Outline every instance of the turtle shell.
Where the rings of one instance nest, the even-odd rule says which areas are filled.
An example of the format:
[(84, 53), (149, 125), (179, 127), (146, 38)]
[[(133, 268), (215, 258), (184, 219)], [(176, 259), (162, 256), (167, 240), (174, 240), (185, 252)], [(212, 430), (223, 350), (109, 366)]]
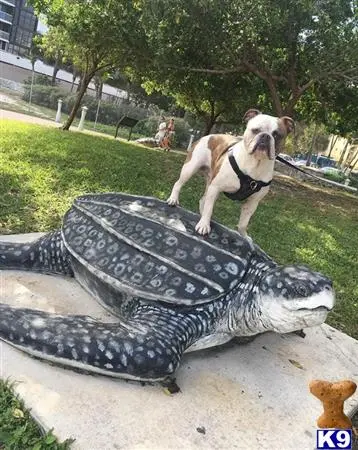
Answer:
[(194, 232), (199, 216), (179, 207), (174, 208), (155, 198), (135, 196), (119, 193), (85, 195), (77, 198), (64, 218), (62, 234), (66, 248), (78, 264), (82, 265), (93, 275), (116, 290), (143, 299), (181, 305), (191, 305), (209, 302), (235, 288), (246, 271), (253, 249), (249, 242), (238, 233), (214, 222), (209, 236), (203, 237)]

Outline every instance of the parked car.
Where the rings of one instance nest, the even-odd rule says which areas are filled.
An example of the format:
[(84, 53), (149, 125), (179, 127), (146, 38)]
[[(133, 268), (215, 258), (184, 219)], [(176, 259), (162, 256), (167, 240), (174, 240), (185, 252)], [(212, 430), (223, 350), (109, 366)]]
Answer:
[(279, 156), (283, 159), (284, 159), (289, 162), (294, 164), (295, 162), (295, 161), (290, 155), (282, 153), (280, 153)]
[(294, 163), (296, 166), (305, 166), (307, 161), (302, 159), (300, 160), (295, 160)]
[(323, 156), (318, 156), (318, 157), (315, 162), (316, 166), (319, 168), (325, 168), (332, 167), (336, 167), (337, 164), (336, 161), (330, 158)]

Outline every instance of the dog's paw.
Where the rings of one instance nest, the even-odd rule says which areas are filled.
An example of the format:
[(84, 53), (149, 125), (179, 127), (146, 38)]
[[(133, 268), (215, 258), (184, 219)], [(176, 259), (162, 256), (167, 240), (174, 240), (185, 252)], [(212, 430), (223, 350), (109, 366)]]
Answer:
[(195, 228), (195, 230), (199, 233), (197, 234), (204, 235), (209, 234), (211, 230), (210, 223), (208, 223), (204, 221), (200, 220), (197, 224)]
[(179, 205), (179, 200), (177, 198), (169, 197), (167, 200), (167, 204), (170, 206), (175, 206)]

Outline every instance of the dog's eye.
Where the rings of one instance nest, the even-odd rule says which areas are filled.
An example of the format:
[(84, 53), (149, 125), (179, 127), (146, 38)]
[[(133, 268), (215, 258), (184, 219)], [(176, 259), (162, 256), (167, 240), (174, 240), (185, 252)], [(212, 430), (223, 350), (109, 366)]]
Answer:
[(273, 136), (275, 140), (278, 140), (282, 138), (282, 137), (276, 130), (272, 133), (272, 137)]
[(260, 129), (256, 128), (254, 129), (252, 129), (252, 133), (254, 134), (258, 134), (260, 131)]

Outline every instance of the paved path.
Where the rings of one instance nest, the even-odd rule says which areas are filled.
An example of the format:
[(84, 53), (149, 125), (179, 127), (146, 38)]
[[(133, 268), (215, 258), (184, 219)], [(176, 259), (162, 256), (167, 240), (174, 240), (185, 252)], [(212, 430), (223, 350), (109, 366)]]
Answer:
[(43, 125), (59, 127), (61, 125), (51, 120), (50, 120), (37, 117), (12, 111), (1, 109), (0, 110), (0, 120), (5, 119), (16, 120), (24, 122), (39, 124)]

